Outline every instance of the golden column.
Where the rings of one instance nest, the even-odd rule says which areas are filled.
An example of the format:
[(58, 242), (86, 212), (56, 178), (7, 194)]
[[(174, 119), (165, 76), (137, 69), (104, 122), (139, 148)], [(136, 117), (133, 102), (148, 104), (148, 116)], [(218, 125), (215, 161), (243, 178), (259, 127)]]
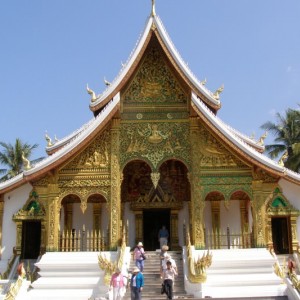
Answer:
[(253, 213), (253, 219), (254, 247), (266, 247), (271, 236), (270, 227), (267, 222), (266, 205), (269, 199), (272, 197), (274, 189), (276, 186), (276, 184), (270, 183), (265, 183), (261, 180), (257, 180), (252, 182), (253, 197), (252, 203)]
[(135, 245), (136, 244), (140, 241), (143, 241), (143, 211), (141, 210), (139, 210), (134, 212), (135, 214), (135, 231), (136, 235), (135, 239), (136, 241)]
[(120, 153), (120, 119), (113, 119), (111, 131), (111, 187), (110, 210), (110, 218), (109, 241), (109, 249), (115, 249), (118, 247), (121, 236), (120, 232), (121, 216), (121, 195), (120, 191), (121, 187), (121, 174), (119, 161)]
[(59, 249), (59, 212), (60, 208), (59, 201), (59, 189), (58, 184), (54, 183), (50, 183), (52, 184), (48, 184), (48, 196), (46, 204), (46, 217), (47, 223), (46, 228), (47, 234), (46, 251), (58, 251)]
[(170, 235), (172, 238), (170, 241), (170, 246), (172, 250), (178, 250), (180, 249), (179, 245), (178, 228), (178, 210), (176, 210), (172, 209), (171, 212), (170, 220), (171, 230)]
[(190, 123), (191, 155), (192, 161), (191, 165), (193, 166), (192, 173), (189, 173), (189, 179), (191, 187), (191, 212), (189, 226), (191, 241), (194, 245), (196, 249), (201, 249), (205, 247), (204, 228), (203, 216), (205, 203), (202, 198), (202, 194), (201, 177), (200, 178), (201, 170), (201, 166), (199, 160), (199, 153), (198, 151), (199, 147), (200, 131), (198, 122), (198, 118), (190, 118)]

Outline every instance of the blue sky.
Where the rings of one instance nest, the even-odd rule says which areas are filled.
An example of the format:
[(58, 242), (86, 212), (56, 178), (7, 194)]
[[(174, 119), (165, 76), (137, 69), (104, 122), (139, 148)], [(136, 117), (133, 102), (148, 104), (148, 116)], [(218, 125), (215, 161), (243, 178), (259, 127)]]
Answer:
[[(80, 127), (92, 118), (92, 113), (89, 109), (89, 96), (86, 91), (86, 83), (98, 94), (105, 90), (104, 77), (111, 82), (116, 77), (121, 67), (121, 63), (126, 61), (135, 45), (151, 10), (151, 0), (50, 0), (2, 0), (0, 4), (0, 141), (13, 143), (17, 136), (29, 144), (39, 143), (39, 148), (34, 152), (33, 159), (45, 155), (45, 130), (52, 137), (62, 138)], [(226, 87), (221, 95), (222, 107), (218, 114), (220, 118), (234, 128), (249, 136), (254, 133), (257, 140), (262, 134), (261, 125), (268, 120), (275, 121), (274, 114), (278, 112), (283, 113), (289, 107), (296, 108), (299, 102), (300, 74), (300, 1), (294, 0), (156, 0), (156, 12), (160, 17), (177, 49), (199, 80), (207, 79), (207, 87), (214, 92), (222, 83)]]

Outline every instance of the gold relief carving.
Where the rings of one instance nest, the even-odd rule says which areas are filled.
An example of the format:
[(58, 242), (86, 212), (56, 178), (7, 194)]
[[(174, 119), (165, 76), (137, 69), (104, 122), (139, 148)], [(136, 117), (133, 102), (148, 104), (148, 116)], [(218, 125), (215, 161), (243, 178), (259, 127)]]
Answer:
[(109, 160), (110, 138), (110, 131), (106, 129), (101, 135), (97, 136), (93, 142), (81, 153), (66, 166), (60, 172), (71, 169), (91, 169), (108, 168), (109, 164)]
[(33, 183), (33, 187), (47, 187), (50, 182), (49, 183), (49, 179), (48, 177), (44, 177), (42, 178), (37, 181)]
[(160, 50), (157, 46), (154, 46), (149, 49), (131, 84), (124, 94), (125, 103), (145, 103), (149, 102), (164, 103), (187, 103), (188, 96), (184, 91), (167, 65)]
[(78, 187), (101, 187), (110, 186), (111, 182), (109, 179), (104, 179), (106, 180), (100, 179), (71, 179), (69, 180), (60, 180), (59, 182), (59, 186), (61, 189), (71, 187), (73, 188)]
[(123, 124), (121, 130), (121, 138), (122, 136), (121, 145), (121, 164), (123, 165), (131, 159), (140, 157), (149, 161), (156, 167), (163, 160), (169, 157), (181, 157), (188, 165), (190, 161), (189, 133), (189, 127), (188, 123), (158, 123), (154, 124), (146, 123)]
[(81, 202), (80, 207), (83, 214), (84, 214), (87, 208), (87, 201), (82, 199), (81, 198)]
[(118, 245), (118, 241), (120, 237), (120, 230), (119, 226), (121, 217), (121, 207), (120, 184), (120, 168), (119, 164), (120, 146), (120, 132), (118, 128), (113, 128), (111, 135), (112, 142), (111, 143), (111, 187), (110, 192), (111, 190), (110, 205), (110, 248), (116, 248)]
[(151, 175), (151, 179), (155, 189), (156, 188), (157, 188), (158, 183), (160, 178), (160, 173), (158, 172), (152, 172)]
[(272, 177), (272, 176), (264, 171), (265, 170), (260, 169), (256, 169), (255, 171), (254, 169), (252, 176), (253, 176), (253, 180), (257, 181), (261, 181), (267, 183), (277, 183), (279, 179), (279, 178)]
[(198, 149), (197, 154), (197, 161), (200, 166), (211, 167), (240, 167), (245, 165), (234, 156), (219, 142), (206, 130), (204, 128), (200, 128), (197, 130), (193, 130), (191, 135), (193, 146)]

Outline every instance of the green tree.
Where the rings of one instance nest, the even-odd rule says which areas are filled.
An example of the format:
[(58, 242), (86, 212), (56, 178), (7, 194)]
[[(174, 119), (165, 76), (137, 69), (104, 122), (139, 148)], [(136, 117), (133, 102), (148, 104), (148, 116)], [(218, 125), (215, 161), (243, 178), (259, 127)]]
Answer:
[(277, 122), (275, 123), (269, 121), (263, 124), (261, 128), (265, 129), (272, 133), (274, 137), (274, 143), (265, 146), (265, 151), (269, 154), (272, 159), (276, 158), (282, 155), (287, 151), (288, 157), (284, 163), (286, 167), (298, 173), (300, 169), (300, 111), (298, 110), (289, 108), (286, 111), (284, 116), (279, 113), (276, 114), (276, 118)]
[[(0, 152), (0, 163), (8, 169), (0, 169), (0, 174), (5, 174), (0, 178), (0, 182), (1, 181), (7, 180), (17, 175), (23, 171), (24, 167), (22, 153), (26, 159), (29, 159), (31, 155), (33, 150), (39, 146), (37, 144), (31, 145), (27, 143), (23, 143), (18, 137), (13, 145), (9, 143), (0, 142), (2, 149)], [(31, 162), (35, 163), (43, 158), (38, 159)]]

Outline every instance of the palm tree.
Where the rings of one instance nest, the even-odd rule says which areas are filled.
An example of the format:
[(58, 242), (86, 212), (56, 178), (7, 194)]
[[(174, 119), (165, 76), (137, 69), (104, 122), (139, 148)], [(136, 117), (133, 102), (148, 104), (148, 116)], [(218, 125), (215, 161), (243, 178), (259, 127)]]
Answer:
[(265, 129), (271, 132), (275, 137), (274, 144), (270, 144), (265, 146), (265, 150), (267, 151), (271, 158), (276, 158), (286, 152), (287, 152), (288, 157), (284, 164), (288, 168), (298, 173), (300, 169), (300, 111), (298, 110), (288, 108), (286, 111), (284, 116), (279, 113), (276, 114), (277, 124), (269, 121), (263, 124), (261, 128)]
[[(4, 174), (4, 176), (0, 178), (0, 182), (11, 178), (22, 172), (24, 168), (22, 154), (27, 160), (31, 156), (32, 150), (38, 147), (38, 144), (31, 145), (27, 143), (23, 143), (18, 137), (13, 145), (9, 143), (0, 142), (0, 146), (4, 149), (0, 153), (0, 163), (5, 166), (7, 166), (7, 169), (0, 169), (0, 174)], [(31, 162), (36, 162), (42, 159), (40, 158)]]

